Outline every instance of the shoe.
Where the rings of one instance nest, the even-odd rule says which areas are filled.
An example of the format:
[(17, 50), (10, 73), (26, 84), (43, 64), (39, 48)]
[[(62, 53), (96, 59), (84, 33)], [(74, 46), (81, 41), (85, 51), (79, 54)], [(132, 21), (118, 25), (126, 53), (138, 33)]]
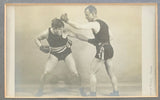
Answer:
[(88, 95), (84, 92), (84, 88), (81, 88), (79, 89), (81, 96), (86, 96)]
[(90, 96), (96, 96), (96, 92), (90, 92)]
[(38, 97), (43, 95), (43, 89), (38, 89), (38, 90), (35, 95), (36, 96)]
[(109, 96), (119, 96), (119, 91), (114, 91), (111, 93), (110, 94)]

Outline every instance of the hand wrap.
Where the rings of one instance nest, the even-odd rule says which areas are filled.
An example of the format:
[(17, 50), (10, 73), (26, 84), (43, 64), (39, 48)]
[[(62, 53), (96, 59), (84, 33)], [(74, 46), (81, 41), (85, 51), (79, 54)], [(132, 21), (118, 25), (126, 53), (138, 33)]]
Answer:
[(50, 47), (45, 45), (45, 47), (43, 44), (41, 47), (40, 45), (40, 50), (45, 53), (49, 53), (50, 51)]

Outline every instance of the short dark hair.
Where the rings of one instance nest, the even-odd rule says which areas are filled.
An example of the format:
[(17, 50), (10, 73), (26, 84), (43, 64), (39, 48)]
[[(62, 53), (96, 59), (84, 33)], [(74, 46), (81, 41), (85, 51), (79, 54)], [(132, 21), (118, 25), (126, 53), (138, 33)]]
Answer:
[(93, 13), (97, 14), (97, 10), (95, 6), (91, 5), (87, 6), (85, 9), (85, 11), (88, 10), (91, 12), (89, 13)]
[(60, 28), (64, 27), (64, 23), (59, 19), (58, 18), (54, 18), (51, 23), (51, 27), (56, 28)]

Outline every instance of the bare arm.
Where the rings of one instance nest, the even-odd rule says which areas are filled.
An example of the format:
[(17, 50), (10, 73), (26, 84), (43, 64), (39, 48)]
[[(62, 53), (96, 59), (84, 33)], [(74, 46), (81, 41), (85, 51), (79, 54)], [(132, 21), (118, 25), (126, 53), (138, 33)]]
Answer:
[(80, 24), (72, 21), (68, 21), (67, 24), (76, 29), (83, 30), (92, 30), (93, 29), (96, 33), (100, 30), (100, 26), (98, 22), (89, 22), (84, 24)]
[(73, 32), (72, 30), (71, 32), (71, 29), (66, 28), (68, 29), (64, 29), (64, 31), (63, 31), (65, 35), (68, 35), (66, 36), (76, 38), (76, 36)]
[(88, 38), (81, 34), (77, 34), (76, 37), (77, 38), (82, 41), (88, 42)]
[(83, 35), (72, 31), (72, 32), (74, 35), (74, 37), (82, 41), (88, 42), (88, 38), (87, 37)]
[(114, 40), (113, 39), (113, 34), (111, 30), (109, 28), (109, 31), (110, 41)]
[(73, 31), (71, 29), (67, 29), (63, 32), (66, 32), (64, 33), (68, 35), (68, 37), (76, 38), (80, 40), (85, 41), (87, 42), (88, 40), (88, 38), (81, 34)]
[(48, 37), (48, 29), (46, 30), (39, 35), (35, 40), (36, 45), (39, 47), (41, 47), (42, 46), (41, 41), (42, 40), (49, 38)]

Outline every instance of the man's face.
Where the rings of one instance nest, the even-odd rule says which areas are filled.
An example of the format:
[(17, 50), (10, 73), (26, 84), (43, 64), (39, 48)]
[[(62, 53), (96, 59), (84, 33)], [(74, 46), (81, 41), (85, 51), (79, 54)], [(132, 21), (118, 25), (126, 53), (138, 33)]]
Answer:
[(94, 13), (93, 15), (88, 9), (86, 10), (85, 11), (85, 16), (86, 18), (89, 22), (94, 21), (95, 15), (94, 17)]
[(53, 29), (56, 34), (61, 35), (62, 35), (64, 28), (62, 27), (60, 28), (55, 28)]

